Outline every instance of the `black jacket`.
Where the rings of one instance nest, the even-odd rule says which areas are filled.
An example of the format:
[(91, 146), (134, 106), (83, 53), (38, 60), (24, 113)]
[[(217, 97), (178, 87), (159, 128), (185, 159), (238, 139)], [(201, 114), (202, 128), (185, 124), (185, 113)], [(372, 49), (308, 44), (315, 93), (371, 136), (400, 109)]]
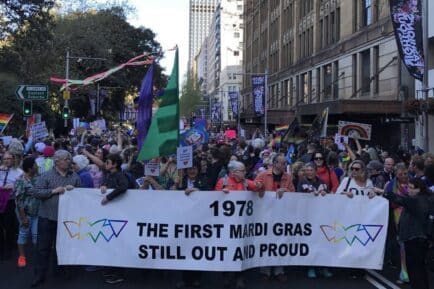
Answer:
[[(196, 188), (202, 191), (212, 190), (212, 188), (208, 179), (205, 175), (199, 175), (197, 179), (193, 184), (194, 188)], [(189, 178), (185, 175), (183, 178), (182, 186), (179, 186), (178, 188), (179, 190), (183, 190), (187, 189), (187, 185), (188, 183), (187, 178)]]
[(427, 238), (426, 232), (428, 215), (432, 206), (433, 199), (431, 195), (424, 194), (413, 197), (403, 197), (396, 194), (392, 192), (388, 192), (383, 196), (388, 200), (397, 204), (404, 208), (401, 214), (399, 222), (398, 236), (400, 241), (406, 241), (417, 238)]
[(114, 189), (112, 192), (107, 195), (107, 200), (112, 200), (122, 194), (125, 193), (129, 186), (129, 181), (127, 177), (123, 172), (119, 171), (116, 172), (107, 174), (104, 179), (102, 186), (105, 186), (110, 189)]

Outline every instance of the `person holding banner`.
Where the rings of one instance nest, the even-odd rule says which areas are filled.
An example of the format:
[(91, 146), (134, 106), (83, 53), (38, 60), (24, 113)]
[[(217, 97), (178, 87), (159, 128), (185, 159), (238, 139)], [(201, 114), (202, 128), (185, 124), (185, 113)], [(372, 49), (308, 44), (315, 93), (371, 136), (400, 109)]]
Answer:
[[(34, 196), (41, 200), (38, 217), (38, 228), (37, 249), (35, 267), (35, 275), (30, 287), (36, 287), (45, 282), (46, 274), (48, 270), (49, 261), (52, 249), (55, 245), (57, 232), (57, 223), (59, 196), (67, 190), (71, 190), (75, 187), (80, 187), (81, 184), (79, 176), (71, 170), (71, 154), (65, 150), (58, 150), (53, 155), (54, 167), (49, 171), (44, 173), (37, 178), (35, 185), (31, 191)], [(60, 273), (60, 268), (56, 265), (56, 271)], [(57, 253), (56, 255), (56, 263), (57, 265)]]
[[(224, 193), (228, 193), (231, 191), (244, 191), (248, 190), (250, 191), (259, 192), (264, 189), (262, 185), (258, 182), (246, 179), (246, 170), (245, 166), (242, 162), (236, 161), (230, 161), (227, 167), (229, 174), (219, 179), (214, 190), (219, 191), (223, 191)], [(246, 287), (244, 279), (243, 272), (237, 272), (234, 277), (235, 283), (237, 289), (242, 289)], [(229, 273), (225, 273), (226, 277), (224, 283), (225, 288), (229, 287), (231, 280), (227, 275)]]
[[(316, 174), (316, 165), (313, 163), (306, 163), (303, 167), (305, 175), (298, 183), (297, 192), (313, 193), (316, 196), (320, 195), (325, 196), (329, 191), (327, 186)], [(324, 277), (329, 278), (334, 275), (326, 268), (320, 268), (310, 267), (307, 272), (308, 278), (317, 278), (317, 271), (319, 271)]]
[[(186, 168), (186, 174), (182, 177), (180, 182), (178, 177), (176, 181), (178, 191), (179, 190), (185, 190), (185, 194), (188, 196), (195, 191), (204, 191), (211, 190), (208, 179), (207, 179), (206, 175), (200, 174), (201, 164), (199, 160), (195, 159), (191, 168)], [(182, 271), (182, 280), (176, 284), (176, 288), (179, 289), (187, 287), (193, 287), (197, 288), (200, 287), (201, 271)]]
[[(122, 163), (122, 159), (119, 154), (108, 154), (105, 164), (105, 168), (108, 173), (105, 178), (100, 188), (101, 192), (104, 196), (101, 201), (101, 205), (105, 205), (126, 192), (129, 186), (129, 181), (126, 175), (121, 170)], [(117, 268), (108, 268), (104, 273), (105, 282), (111, 284), (116, 284), (124, 281), (124, 270)], [(106, 194), (108, 189), (113, 189), (110, 193)]]
[(394, 204), (404, 208), (399, 219), (399, 230), (398, 235), (399, 239), (404, 245), (407, 269), (410, 284), (413, 289), (429, 289), (429, 277), (426, 262), (426, 258), (428, 251), (429, 244), (426, 227), (426, 221), (430, 212), (433, 200), (432, 193), (426, 186), (425, 182), (420, 179), (414, 178), (408, 181), (408, 196), (399, 195), (390, 190), (383, 196)]
[(369, 178), (368, 172), (364, 162), (360, 160), (355, 160), (350, 164), (349, 169), (350, 167), (349, 177), (345, 177), (340, 184), (336, 192), (338, 194), (344, 194), (351, 198), (355, 195), (369, 196), (369, 198), (373, 198), (376, 195), (372, 181)]
[[(263, 186), (263, 190), (259, 192), (259, 196), (263, 198), (265, 191), (274, 191), (280, 200), (285, 192), (294, 192), (295, 190), (292, 180), (292, 176), (286, 172), (287, 161), (284, 154), (276, 154), (272, 160), (272, 167), (269, 169), (260, 173), (256, 178), (255, 181)], [(272, 277), (272, 271), (274, 271), (274, 275), (279, 281), (283, 283), (287, 281), (287, 277), (282, 266), (278, 266), (274, 267), (261, 267), (260, 270), (264, 280), (267, 281)]]

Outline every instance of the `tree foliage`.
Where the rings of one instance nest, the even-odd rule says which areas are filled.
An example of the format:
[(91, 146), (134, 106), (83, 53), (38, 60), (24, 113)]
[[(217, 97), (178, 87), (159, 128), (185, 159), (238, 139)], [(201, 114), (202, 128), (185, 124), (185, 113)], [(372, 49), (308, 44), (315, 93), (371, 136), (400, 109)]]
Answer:
[[(123, 7), (112, 7), (101, 10), (78, 11), (66, 14), (56, 14), (52, 1), (43, 1), (12, 0), (4, 2), (11, 5), (4, 11), (13, 16), (20, 3), (38, 3), (42, 6), (30, 9), (33, 13), (31, 19), (23, 20), (17, 16), (8, 18), (9, 24), (6, 35), (0, 45), (0, 107), (7, 108), (21, 116), (21, 102), (15, 98), (15, 90), (18, 84), (48, 84), (50, 88), (50, 98), (48, 104), (44, 101), (33, 101), (33, 113), (42, 113), (43, 119), (51, 123), (60, 119), (59, 113), (64, 102), (59, 92), (60, 86), (48, 82), (51, 76), (65, 78), (66, 50), (70, 51), (70, 62), (69, 71), (70, 79), (83, 79), (94, 74), (105, 71), (144, 53), (158, 53), (161, 49), (160, 44), (156, 41), (154, 32), (143, 27), (136, 28), (127, 23)], [(115, 119), (122, 106), (126, 95), (137, 93), (147, 68), (138, 66), (124, 68), (100, 82), (101, 86), (114, 88), (106, 88), (108, 93), (102, 108), (103, 116), (108, 119)], [(89, 117), (89, 94), (93, 93), (97, 86), (89, 85), (71, 93), (70, 105), (73, 117)], [(156, 87), (164, 87), (167, 78), (162, 74), (162, 68), (156, 64), (155, 71)], [(106, 59), (104, 61), (87, 59), (94, 57)], [(46, 4), (43, 8), (42, 3)]]
[(188, 117), (191, 112), (197, 112), (197, 107), (202, 104), (202, 95), (199, 89), (199, 85), (195, 82), (191, 76), (187, 76), (183, 84), (181, 92), (180, 105), (180, 115), (183, 116)]

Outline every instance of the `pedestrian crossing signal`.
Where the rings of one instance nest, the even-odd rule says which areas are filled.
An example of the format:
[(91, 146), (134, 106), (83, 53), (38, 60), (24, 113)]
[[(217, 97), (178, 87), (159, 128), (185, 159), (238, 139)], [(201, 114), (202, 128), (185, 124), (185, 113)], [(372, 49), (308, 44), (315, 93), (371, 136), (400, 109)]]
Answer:
[(63, 107), (62, 114), (62, 118), (65, 119), (69, 119), (70, 115), (70, 112), (69, 107), (65, 107), (67, 106)]
[(26, 116), (27, 117), (32, 115), (32, 102), (29, 100), (24, 100), (23, 103), (23, 116)]

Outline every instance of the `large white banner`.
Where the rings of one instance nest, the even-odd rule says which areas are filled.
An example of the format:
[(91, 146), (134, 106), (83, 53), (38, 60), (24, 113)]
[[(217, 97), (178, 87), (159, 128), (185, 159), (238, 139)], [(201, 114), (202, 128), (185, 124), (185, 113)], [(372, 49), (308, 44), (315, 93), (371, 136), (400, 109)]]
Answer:
[(194, 192), (188, 197), (181, 191), (156, 191), (132, 190), (103, 206), (100, 203), (102, 196), (97, 189), (75, 189), (60, 196), (57, 241), (57, 251), (60, 265), (92, 265), (149, 268), (221, 271), (237, 271), (255, 267), (279, 265), (301, 265), (381, 269), (388, 221), (388, 202), (379, 196), (369, 200), (366, 196), (356, 196), (351, 199), (342, 195), (328, 195), (324, 197), (300, 193), (286, 193), (282, 199), (277, 199), (275, 193), (268, 191), (262, 200), (253, 192)]

